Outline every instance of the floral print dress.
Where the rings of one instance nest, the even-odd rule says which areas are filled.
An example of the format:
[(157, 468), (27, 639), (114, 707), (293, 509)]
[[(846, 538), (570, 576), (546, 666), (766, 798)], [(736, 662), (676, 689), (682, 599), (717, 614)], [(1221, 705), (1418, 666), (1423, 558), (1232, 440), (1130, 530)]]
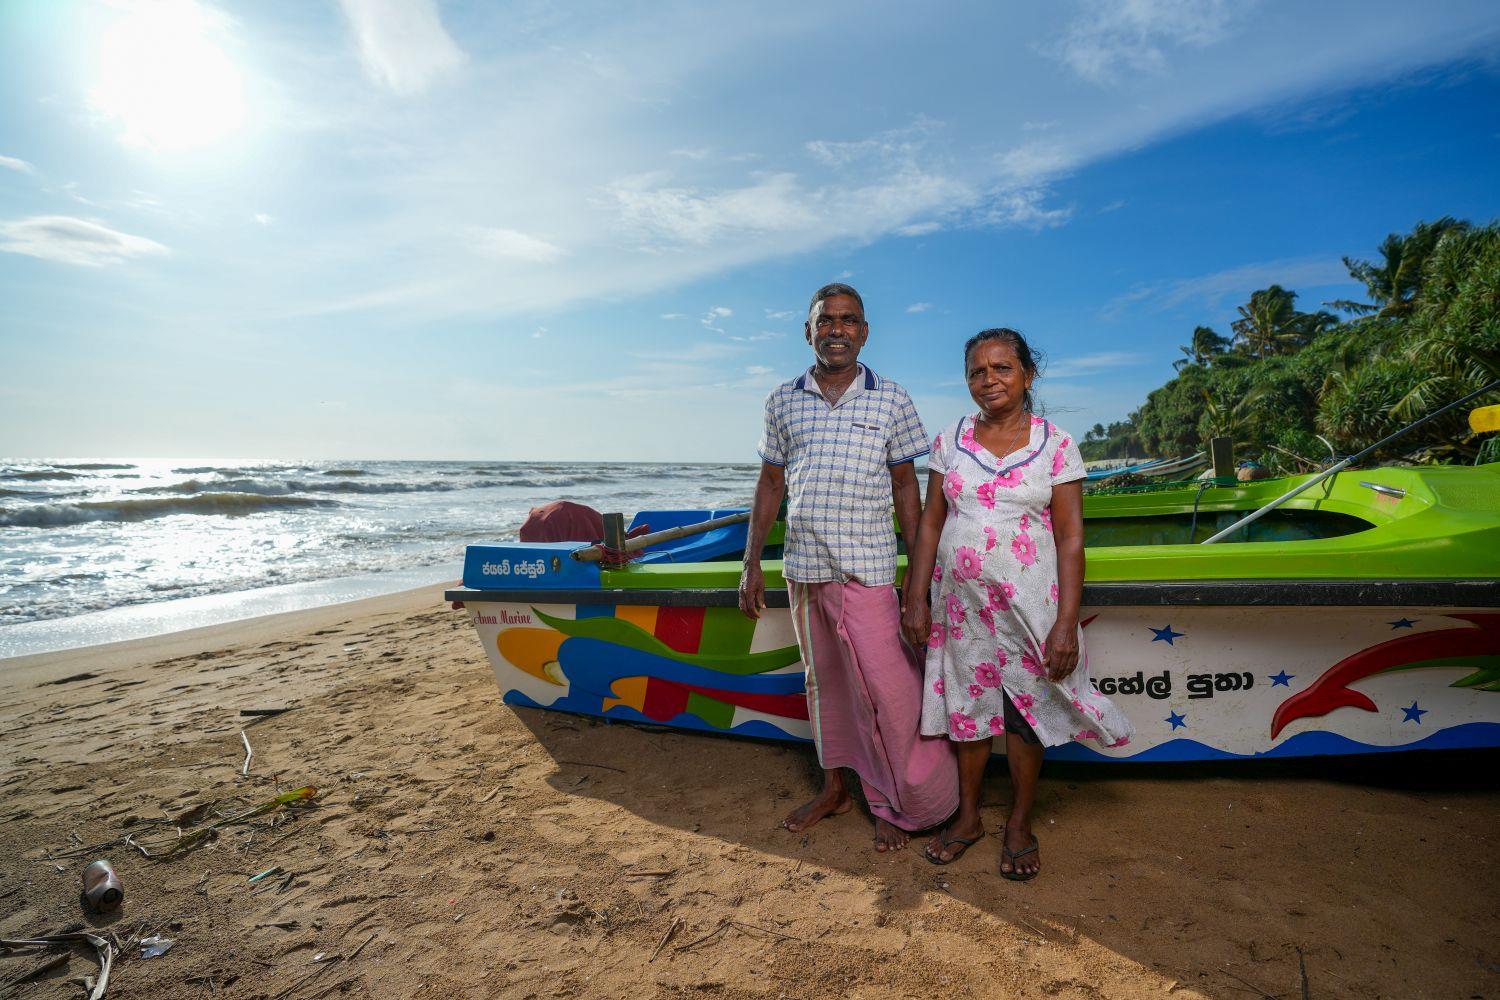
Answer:
[(1004, 733), (1004, 701), (1006, 694), (1046, 747), (1090, 739), (1107, 746), (1122, 746), (1134, 731), (1122, 712), (1090, 684), (1087, 651), (1080, 628), (1078, 668), (1060, 682), (1049, 681), (1042, 666), (1044, 642), (1056, 620), (1058, 597), (1057, 553), (1052, 531), (1051, 500), (1052, 486), (1085, 478), (1081, 457), (1070, 436), (1041, 417), (1032, 416), (1028, 444), (1010, 455), (996, 458), (979, 444), (974, 435), (975, 418), (968, 415), (936, 436), (929, 461), (929, 470), (943, 475), (948, 514), (940, 537), (932, 587), (932, 630), (926, 661), (921, 733), (966, 742)]

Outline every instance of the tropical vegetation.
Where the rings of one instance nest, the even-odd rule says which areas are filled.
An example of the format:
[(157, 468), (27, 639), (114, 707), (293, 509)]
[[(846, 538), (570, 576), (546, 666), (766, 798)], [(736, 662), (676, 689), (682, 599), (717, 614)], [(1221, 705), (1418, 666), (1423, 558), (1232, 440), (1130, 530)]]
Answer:
[[(1350, 275), (1365, 288), (1364, 301), (1340, 300), (1310, 312), (1299, 308), (1297, 292), (1275, 285), (1253, 292), (1224, 336), (1209, 326), (1197, 326), (1175, 364), (1176, 376), (1148, 394), (1145, 403), (1125, 420), (1093, 427), (1080, 444), (1085, 460), (1149, 456), (1181, 456), (1204, 450), (1209, 437), (1232, 436), (1238, 458), (1254, 458), (1277, 474), (1308, 471), (1370, 446), (1392, 431), (1500, 377), (1500, 223), (1478, 226), (1446, 217), (1385, 238), (1374, 260), (1343, 258)], [(1424, 463), (1468, 463), (1500, 460), (1500, 438), (1470, 432), (1466, 407), (1426, 425), (1382, 449), (1370, 461)], [(1500, 392), (1475, 404), (1500, 402)]]

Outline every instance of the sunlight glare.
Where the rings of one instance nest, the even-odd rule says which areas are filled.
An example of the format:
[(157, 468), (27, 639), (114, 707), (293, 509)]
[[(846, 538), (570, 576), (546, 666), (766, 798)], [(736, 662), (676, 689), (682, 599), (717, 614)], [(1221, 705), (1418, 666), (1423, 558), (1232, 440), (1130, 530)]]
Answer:
[(148, 0), (128, 6), (105, 34), (100, 44), (98, 84), (90, 96), (94, 107), (123, 126), (122, 141), (153, 149), (180, 149), (210, 144), (229, 136), (240, 127), (247, 113), (243, 75), (213, 37), (224, 34), (226, 26), (223, 16), (190, 0)]

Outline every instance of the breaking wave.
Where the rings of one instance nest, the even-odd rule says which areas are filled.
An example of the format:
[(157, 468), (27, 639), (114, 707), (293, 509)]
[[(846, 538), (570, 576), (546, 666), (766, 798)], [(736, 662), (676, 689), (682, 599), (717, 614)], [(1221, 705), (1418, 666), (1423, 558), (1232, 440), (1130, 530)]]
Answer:
[(99, 463), (82, 463), (78, 464), (57, 464), (52, 467), (56, 469), (73, 470), (126, 470), (139, 468), (135, 465), (131, 464)]
[(41, 504), (18, 509), (0, 508), (0, 527), (62, 527), (92, 522), (134, 522), (182, 514), (213, 515), (235, 517), (276, 510), (337, 506), (336, 501), (294, 496), (273, 497), (241, 493), (205, 493), (191, 497), (101, 501), (70, 504)]
[(434, 492), (448, 492), (463, 488), (476, 488), (504, 484), (484, 482), (466, 484), (462, 487), (449, 483), (380, 483), (345, 481), (325, 482), (290, 480), (285, 481), (244, 479), (208, 480), (189, 479), (183, 482), (158, 487), (144, 487), (130, 491), (134, 495), (187, 495), (205, 493), (241, 494), (267, 496), (284, 496), (303, 493), (388, 494)]
[(16, 479), (30, 481), (69, 480), (83, 478), (76, 473), (63, 471), (45, 470), (20, 470), (8, 469), (0, 474), (0, 478)]

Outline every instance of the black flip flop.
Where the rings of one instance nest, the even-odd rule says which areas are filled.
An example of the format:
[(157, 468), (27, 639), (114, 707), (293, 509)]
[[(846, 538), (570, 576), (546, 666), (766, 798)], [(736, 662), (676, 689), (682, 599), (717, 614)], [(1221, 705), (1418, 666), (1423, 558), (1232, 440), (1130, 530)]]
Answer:
[(1039, 870), (1023, 874), (1016, 871), (1016, 862), (1021, 856), (1039, 851), (1038, 839), (1033, 835), (1029, 845), (1019, 851), (1012, 851), (1002, 843), (1002, 851), (1004, 856), (1010, 860), (1012, 867), (1010, 872), (1000, 871), (1000, 875), (1007, 880), (1018, 881), (1027, 881), (1039, 875)]
[(946, 865), (954, 863), (962, 857), (970, 847), (977, 843), (980, 838), (965, 838), (957, 837), (950, 839), (943, 837), (941, 843), (943, 848), (947, 849), (955, 844), (962, 845), (962, 850), (946, 861), (934, 856), (924, 847), (922, 854), (930, 863), (937, 865)]

